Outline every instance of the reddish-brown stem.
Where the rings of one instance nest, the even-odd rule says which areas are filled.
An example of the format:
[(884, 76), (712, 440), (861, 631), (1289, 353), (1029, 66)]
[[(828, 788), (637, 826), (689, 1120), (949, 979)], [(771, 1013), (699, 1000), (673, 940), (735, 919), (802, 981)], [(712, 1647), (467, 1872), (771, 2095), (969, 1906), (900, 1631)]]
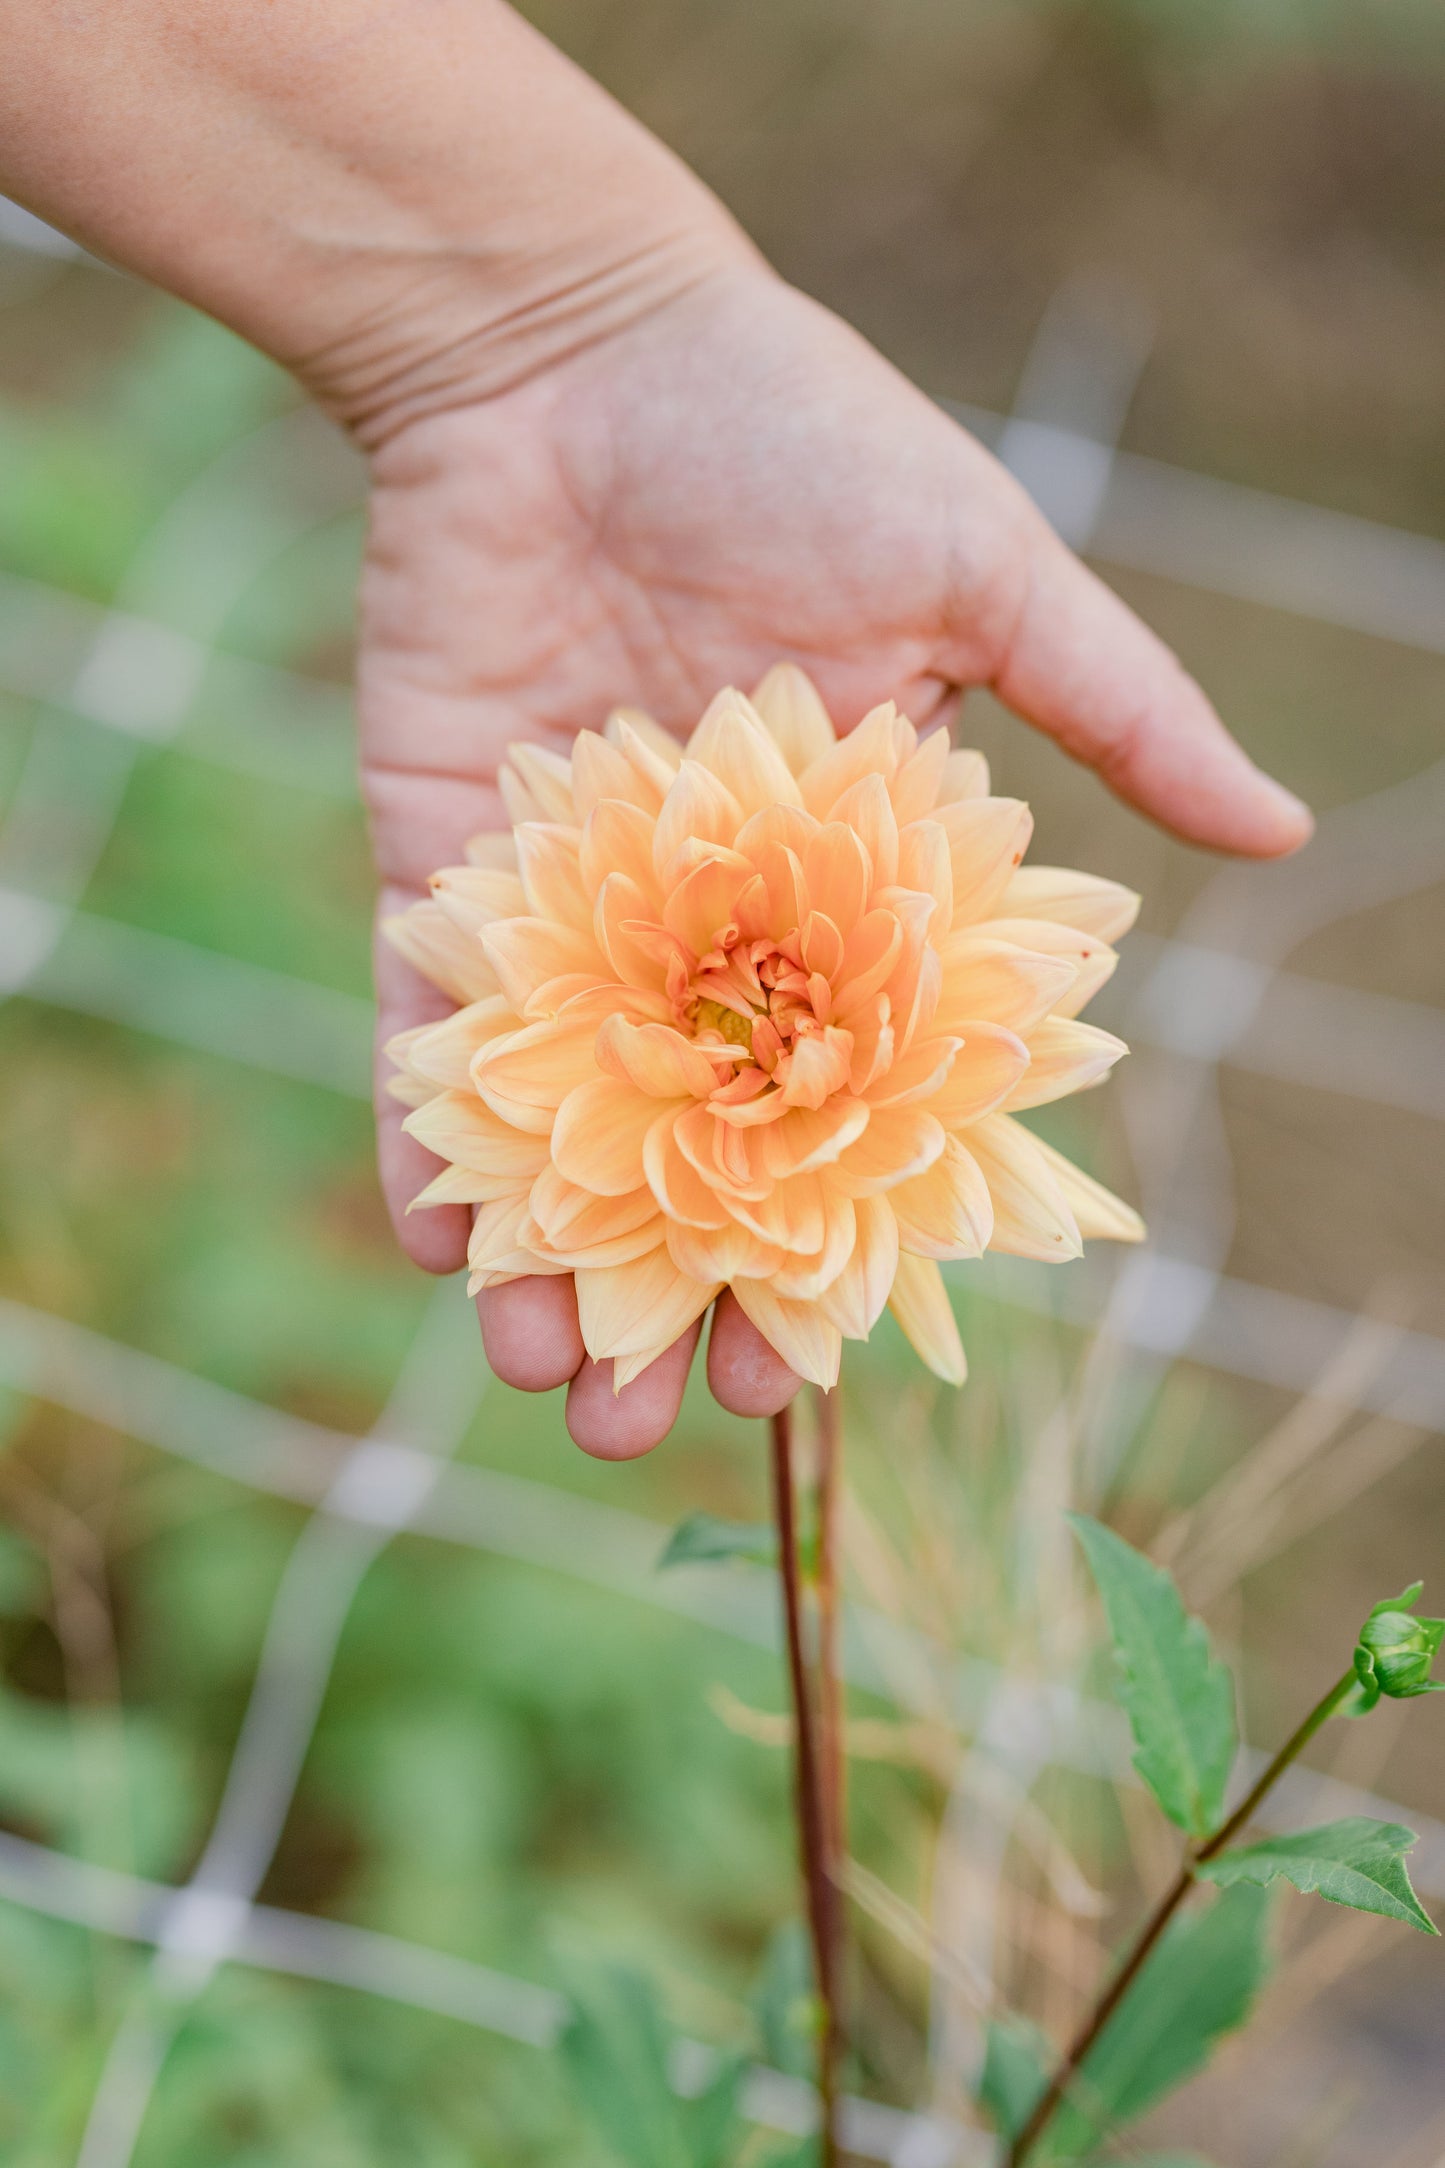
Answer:
[(805, 1654), (791, 1416), (787, 1408), (771, 1420), (774, 1507), (779, 1543), (779, 1569), (784, 1599), (786, 1651), (794, 1716), (794, 1787), (800, 1857), (821, 2016), (818, 2050), (818, 2080), (821, 2120), (820, 2168), (836, 2168), (839, 2161), (837, 2072), (839, 2039), (837, 2019), (835, 1917), (840, 1896), (829, 1874), (830, 1862), (815, 1713)]
[[(837, 1890), (847, 1849), (845, 1716), (840, 1654), (839, 1542), (842, 1458), (838, 1392), (816, 1393), (818, 1424), (818, 1528), (817, 1547), (818, 1635), (817, 1659), (820, 1756), (824, 1819), (830, 1881)], [(835, 1920), (841, 1916), (841, 1904), (835, 1904)], [(835, 1951), (835, 1965), (842, 1955)]]

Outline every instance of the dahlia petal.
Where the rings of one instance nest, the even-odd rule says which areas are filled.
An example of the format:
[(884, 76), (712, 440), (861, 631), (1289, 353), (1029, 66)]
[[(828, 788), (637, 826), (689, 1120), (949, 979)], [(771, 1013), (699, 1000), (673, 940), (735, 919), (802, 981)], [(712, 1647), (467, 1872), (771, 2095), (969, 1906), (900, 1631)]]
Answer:
[(579, 1233), (555, 1241), (537, 1227), (528, 1244), (540, 1260), (552, 1263), (560, 1269), (581, 1272), (629, 1263), (653, 1252), (665, 1237), (666, 1221), (654, 1207), (650, 1219), (636, 1227), (598, 1233), (588, 1240)]
[(468, 864), (479, 868), (516, 873), (518, 864), (514, 831), (509, 828), (482, 831), (468, 839), (463, 853)]
[(578, 818), (585, 822), (599, 804), (611, 800), (653, 817), (660, 806), (665, 791), (598, 732), (580, 731), (572, 744), (572, 792)]
[[(478, 1049), (499, 1035), (517, 1029), (517, 1017), (503, 997), (494, 996), (458, 1009), (453, 1015), (436, 1024), (425, 1025), (400, 1036), (408, 1041), (405, 1064), (413, 1074), (443, 1088), (465, 1091), (471, 1087), (471, 1062)], [(389, 1055), (397, 1044), (394, 1039), (386, 1049)]]
[(838, 801), (854, 784), (870, 773), (891, 779), (899, 764), (896, 724), (899, 719), (895, 705), (889, 701), (869, 712), (853, 730), (820, 753), (806, 768), (800, 778), (804, 805), (822, 821), (843, 817), (833, 811)]
[(515, 827), (525, 822), (546, 820), (546, 809), (527, 787), (516, 768), (508, 762), (504, 762), (498, 771), (497, 782), (506, 810), (509, 822)]
[(471, 1065), (470, 1080), (478, 1094), (501, 1118), (523, 1128), (549, 1134), (552, 1117), (571, 1091), (597, 1077), (596, 1029), (586, 1017), (569, 1025), (550, 1018), (490, 1040), (478, 1048)]
[(733, 1196), (725, 1198), (732, 1216), (770, 1243), (793, 1255), (814, 1256), (823, 1250), (829, 1223), (828, 1196), (818, 1173), (794, 1175), (771, 1185), (766, 1195), (755, 1200)]
[(1030, 1033), (1028, 1044), (1029, 1067), (1001, 1105), (1009, 1112), (1042, 1105), (1097, 1084), (1129, 1049), (1123, 1041), (1098, 1027), (1071, 1020), (1049, 1016)]
[(866, 1101), (841, 1093), (820, 1108), (789, 1107), (777, 1122), (759, 1132), (762, 1170), (776, 1180), (792, 1174), (808, 1172), (836, 1161), (867, 1127), (871, 1111)]
[(516, 831), (521, 882), (526, 897), (522, 911), (574, 928), (590, 930), (592, 901), (583, 883), (579, 863), (580, 832), (576, 828), (537, 823), (524, 825)]
[(1003, 916), (1050, 919), (1113, 943), (1129, 930), (1136, 918), (1142, 900), (1136, 893), (1111, 880), (1066, 869), (1041, 866), (1020, 866), (1003, 892), (998, 907)]
[(944, 762), (935, 802), (939, 806), (986, 797), (990, 794), (990, 777), (988, 763), (984, 755), (974, 749), (955, 749), (949, 753)]
[(800, 929), (800, 948), (804, 966), (810, 974), (817, 974), (826, 981), (831, 981), (840, 968), (843, 955), (843, 938), (837, 926), (825, 912), (815, 908), (809, 911)]
[(646, 1134), (661, 1109), (658, 1101), (605, 1074), (570, 1091), (559, 1108), (552, 1133), (552, 1157), (560, 1172), (570, 1181), (603, 1196), (623, 1196), (644, 1185), (643, 1147)]
[(463, 1166), (452, 1165), (446, 1167), (411, 1200), (406, 1212), (443, 1205), (488, 1202), (518, 1193), (517, 1174), (484, 1174)]
[(478, 939), (455, 926), (432, 900), (413, 904), (405, 912), (383, 921), (381, 931), (390, 944), (412, 967), (462, 1005), (495, 995), (500, 990), (497, 977)]
[(526, 789), (541, 808), (543, 821), (575, 826), (578, 818), (573, 798), (570, 751), (565, 755), (545, 746), (525, 741), (514, 742), (507, 748), (507, 759)]
[(822, 1310), (847, 1339), (866, 1340), (888, 1300), (896, 1274), (899, 1255), (899, 1231), (891, 1200), (885, 1196), (865, 1196), (854, 1199), (856, 1234), (854, 1250), (848, 1264), (818, 1298)]
[(598, 1361), (671, 1345), (698, 1317), (719, 1289), (716, 1283), (701, 1282), (678, 1271), (663, 1242), (649, 1254), (624, 1264), (578, 1272), (576, 1282), (579, 1319), (583, 1341), (589, 1355)]
[(716, 1193), (681, 1150), (674, 1133), (686, 1107), (671, 1108), (655, 1118), (644, 1139), (643, 1167), (652, 1195), (669, 1220), (697, 1229), (714, 1231), (729, 1224), (729, 1216)]
[(954, 916), (953, 870), (949, 839), (942, 825), (934, 820), (917, 820), (899, 832), (898, 882), (902, 887), (931, 896), (934, 908), (930, 926), (936, 939), (949, 930)]
[(873, 1109), (866, 1131), (845, 1150), (828, 1179), (838, 1181), (853, 1197), (887, 1191), (932, 1166), (944, 1152), (946, 1135), (941, 1123), (926, 1107), (914, 1104)]
[(890, 1191), (886, 1200), (896, 1216), (900, 1244), (910, 1254), (940, 1260), (977, 1259), (989, 1244), (995, 1218), (988, 1185), (977, 1161), (957, 1139), (950, 1137), (939, 1161), (924, 1174)]
[(939, 800), (939, 794), (950, 755), (950, 742), (947, 728), (939, 726), (920, 739), (916, 752), (900, 767), (890, 786), (890, 793), (900, 829), (930, 814)]
[(985, 1022), (974, 1022), (964, 1030), (962, 1046), (944, 1083), (928, 1103), (931, 1110), (950, 1131), (977, 1120), (1008, 1101), (1031, 1082), (1031, 1046), (1006, 1028)]
[(951, 1385), (962, 1386), (967, 1376), (966, 1358), (944, 1282), (936, 1262), (904, 1253), (899, 1256), (897, 1271), (888, 1304), (911, 1345), (929, 1368)]
[(732, 1292), (747, 1316), (772, 1347), (798, 1375), (828, 1391), (837, 1383), (841, 1360), (841, 1334), (816, 1303), (789, 1301), (776, 1294), (769, 1280), (740, 1277), (732, 1280)]
[(738, 897), (739, 929), (745, 939), (765, 938), (780, 941), (799, 927), (809, 908), (809, 895), (799, 854), (789, 845), (773, 841), (750, 846), (748, 854), (758, 869), (757, 884), (749, 883)]
[(973, 924), (988, 914), (1014, 875), (1025, 854), (1034, 824), (1029, 808), (1020, 801), (1004, 798), (979, 798), (938, 807), (936, 817), (948, 836), (952, 865), (955, 927)]
[(1075, 1016), (1111, 977), (1118, 965), (1117, 953), (1098, 937), (1051, 920), (993, 918), (978, 929), (980, 935), (1011, 941), (1030, 951), (1062, 958), (1074, 964), (1075, 980), (1054, 1005), (1054, 1014), (1068, 1018)]
[(741, 1133), (717, 1117), (716, 1104), (692, 1102), (679, 1109), (673, 1133), (679, 1150), (710, 1191), (730, 1207), (737, 1198), (758, 1201), (768, 1195), (772, 1182), (752, 1162), (746, 1131)]
[(652, 909), (661, 901), (651, 854), (655, 817), (636, 806), (614, 799), (603, 799), (590, 811), (584, 824), (579, 852), (579, 867), (584, 886), (595, 899), (607, 878), (614, 873), (627, 877)]
[(554, 924), (542, 918), (518, 916), (484, 927), (478, 938), (503, 993), (518, 1011), (540, 987), (559, 976), (570, 975), (600, 977), (603, 960), (590, 931)]
[(658, 814), (653, 839), (653, 861), (658, 875), (666, 880), (673, 859), (686, 844), (695, 840), (731, 846), (742, 823), (742, 810), (733, 794), (711, 771), (695, 761), (684, 759)]
[(798, 666), (785, 661), (771, 668), (753, 691), (752, 704), (779, 747), (794, 777), (798, 777), (835, 744), (836, 734), (829, 714), (813, 683)]
[(827, 1025), (824, 1030), (797, 1038), (790, 1052), (779, 1058), (778, 1069), (782, 1099), (790, 1106), (818, 1109), (835, 1093), (846, 1088), (853, 1049), (852, 1035), (845, 1029)]
[(806, 1256), (792, 1255), (784, 1259), (773, 1275), (776, 1290), (783, 1298), (816, 1301), (846, 1268), (855, 1248), (857, 1237), (856, 1215), (853, 1201), (837, 1188), (823, 1185), (824, 1236), (818, 1252)]
[(517, 873), (467, 865), (445, 868), (432, 876), (428, 886), (440, 911), (467, 935), (475, 936), (484, 925), (525, 912), (528, 903)]
[(814, 910), (827, 916), (846, 939), (865, 911), (872, 882), (872, 865), (860, 836), (843, 822), (829, 822), (809, 835), (801, 854), (809, 901)]
[(846, 1021), (854, 1009), (873, 999), (880, 992), (896, 968), (904, 946), (904, 930), (896, 913), (885, 910), (870, 910), (845, 937), (843, 959), (834, 984), (835, 1015)]
[(869, 1099), (875, 1111), (910, 1102), (927, 1102), (934, 1111), (933, 1102), (943, 1089), (963, 1040), (953, 1036), (930, 1036), (921, 1039), (901, 1053), (870, 1090)]
[(747, 818), (737, 835), (734, 848), (758, 865), (769, 847), (776, 846), (793, 851), (801, 858), (820, 829), (820, 824), (799, 805), (779, 803), (765, 807)]
[(683, 749), (676, 737), (645, 710), (634, 706), (620, 705), (610, 712), (604, 731), (606, 738), (624, 750), (630, 759), (638, 757), (638, 749), (655, 765), (657, 772), (675, 776), (683, 757)]
[(770, 805), (802, 805), (798, 782), (772, 735), (746, 697), (733, 688), (716, 695), (687, 743), (686, 757), (707, 767), (727, 787), (748, 816)]
[(519, 1192), (482, 1204), (473, 1222), (468, 1245), (468, 1264), (474, 1273), (500, 1269), (498, 1260), (515, 1258), (525, 1247), (520, 1239), (523, 1227), (529, 1218), (528, 1191), (525, 1187)]
[[(418, 1108), (426, 1104), (436, 1095), (437, 1087), (431, 1080), (411, 1074), (403, 1067), (399, 1073), (387, 1079), (384, 1088), (387, 1097), (411, 1109)], [(400, 1034), (388, 1044), (388, 1054), (408, 1034)], [(391, 1057), (400, 1060), (404, 1057), (399, 1053)]]
[(1081, 1234), (1086, 1239), (1107, 1239), (1131, 1242), (1144, 1241), (1147, 1232), (1144, 1222), (1136, 1211), (1042, 1140), (1034, 1137), (1035, 1143), (1069, 1203)]
[(987, 1020), (1024, 1035), (1065, 999), (1074, 987), (1077, 966), (1068, 959), (1018, 947), (987, 932), (951, 934), (940, 950), (943, 972), (942, 989), (933, 1021), (935, 1030), (965, 1030), (969, 1021)]
[(627, 873), (613, 872), (602, 881), (594, 904), (593, 927), (597, 945), (617, 979), (625, 986), (660, 993), (667, 987), (667, 958), (677, 950), (676, 939), (657, 926), (658, 942), (640, 939), (638, 930), (654, 920), (656, 907)]
[(755, 877), (752, 861), (733, 850), (720, 850), (692, 868), (669, 893), (662, 912), (663, 924), (700, 958), (716, 946), (718, 935), (726, 927), (736, 924), (739, 899), (744, 887)]
[(899, 832), (886, 781), (882, 775), (870, 773), (864, 776), (837, 799), (831, 810), (831, 819), (849, 826), (858, 836), (869, 856), (875, 888), (892, 886), (898, 879), (899, 855)]
[(735, 1220), (726, 1220), (721, 1228), (704, 1229), (667, 1220), (665, 1230), (666, 1246), (678, 1270), (699, 1281), (725, 1283), (738, 1276), (753, 1278), (771, 1278), (787, 1261), (787, 1254)]
[(1067, 1196), (1044, 1146), (1010, 1116), (992, 1113), (969, 1130), (968, 1148), (982, 1170), (994, 1206), (994, 1225), (990, 1243), (992, 1249), (1047, 1262), (1066, 1260), (1083, 1254), (1079, 1230)]
[(510, 1175), (529, 1182), (548, 1161), (547, 1137), (514, 1129), (472, 1093), (442, 1092), (408, 1117), (402, 1127), (428, 1150), (458, 1166), (489, 1175)]
[(634, 1024), (616, 1013), (605, 1022), (596, 1036), (596, 1061), (601, 1068), (653, 1099), (706, 1098), (720, 1082), (720, 1067), (672, 1026), (659, 1023)]

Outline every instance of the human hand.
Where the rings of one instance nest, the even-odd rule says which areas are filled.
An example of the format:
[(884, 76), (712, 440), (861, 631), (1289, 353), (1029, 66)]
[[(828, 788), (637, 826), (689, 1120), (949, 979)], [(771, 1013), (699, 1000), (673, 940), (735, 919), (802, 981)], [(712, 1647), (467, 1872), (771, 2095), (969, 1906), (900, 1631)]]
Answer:
[[(985, 684), (1132, 803), (1186, 839), (1260, 857), (1295, 849), (1310, 832), (1306, 809), (1250, 764), (1168, 650), (1066, 550), (995, 461), (842, 324), (741, 254), (619, 332), (518, 383), (407, 422), (374, 453), (371, 533), (364, 579), (360, 679), (364, 775), (387, 916), (405, 906), (476, 831), (507, 824), (494, 776), (509, 742), (597, 726), (617, 701), (635, 702), (682, 731), (723, 683), (751, 684), (783, 655), (802, 663), (843, 725), (890, 696), (921, 726), (946, 718), (962, 686)], [(616, 1459), (647, 1450), (672, 1426), (696, 1342), (697, 1326), (619, 1395), (583, 1350), (570, 1278), (515, 1280), (478, 1298), (488, 1357), (504, 1381), (535, 1391), (569, 1382), (568, 1427), (585, 1450)], [(402, 1107), (378, 1096), (382, 1182), (404, 1248), (424, 1268), (448, 1272), (465, 1262), (469, 1216), (452, 1205), (404, 1217), (437, 1163), (401, 1129)], [(716, 1398), (739, 1415), (772, 1414), (799, 1383), (725, 1293), (716, 1305), (707, 1369)], [(445, 1000), (379, 943), (380, 1039), (443, 1011)]]

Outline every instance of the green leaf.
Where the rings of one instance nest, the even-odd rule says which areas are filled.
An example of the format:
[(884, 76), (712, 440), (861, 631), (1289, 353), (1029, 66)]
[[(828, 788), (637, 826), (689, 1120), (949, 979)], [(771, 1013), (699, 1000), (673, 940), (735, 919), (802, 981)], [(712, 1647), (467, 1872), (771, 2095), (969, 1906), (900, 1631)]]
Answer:
[(995, 2021), (988, 2028), (983, 2069), (978, 2088), (979, 2105), (986, 2111), (1001, 2137), (1011, 2141), (1019, 2132), (1042, 2091), (1055, 2057), (1047, 2037), (1027, 2019), (1010, 2015)]
[(1267, 1970), (1266, 1933), (1271, 1903), (1265, 1892), (1243, 1887), (1228, 1891), (1206, 1909), (1175, 1921), (1092, 2050), (1047, 2135), (1045, 2157), (1069, 2160), (1088, 2153), (1108, 2130), (1133, 2120), (1205, 2065), (1220, 2037), (1245, 2022)]
[(1237, 1747), (1234, 1684), (1228, 1669), (1214, 1660), (1203, 1623), (1186, 1613), (1171, 1577), (1110, 1530), (1084, 1515), (1069, 1515), (1102, 1596), (1122, 1678), (1120, 1696), (1136, 1740), (1135, 1767), (1167, 1815), (1193, 1836), (1206, 1837), (1222, 1820), (1225, 1790)]
[(777, 1563), (776, 1532), (767, 1524), (739, 1523), (701, 1512), (695, 1512), (685, 1517), (673, 1531), (658, 1562), (660, 1569), (679, 1565), (739, 1558), (768, 1565)]
[(737, 2101), (747, 2065), (742, 2057), (723, 2059), (694, 2098), (682, 2098), (675, 2088), (677, 2044), (662, 2015), (651, 1982), (630, 1967), (573, 1960), (567, 1964), (563, 1984), (574, 2009), (558, 2046), (578, 2100), (597, 2135), (627, 2168), (720, 2168), (742, 2133)]
[(1439, 1932), (1413, 1892), (1403, 1855), (1418, 1842), (1416, 1834), (1403, 1826), (1357, 1817), (1227, 1851), (1199, 1867), (1198, 1874), (1222, 1886), (1246, 1882), (1264, 1886), (1283, 1878), (1304, 1894), (1317, 1893), (1332, 1903), (1404, 1922), (1430, 1935)]

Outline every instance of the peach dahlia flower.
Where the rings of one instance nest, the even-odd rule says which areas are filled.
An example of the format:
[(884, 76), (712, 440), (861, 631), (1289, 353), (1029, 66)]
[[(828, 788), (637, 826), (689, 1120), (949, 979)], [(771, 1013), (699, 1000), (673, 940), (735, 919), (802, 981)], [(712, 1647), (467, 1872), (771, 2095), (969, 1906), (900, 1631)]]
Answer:
[(966, 1364), (939, 1265), (994, 1249), (1050, 1261), (1079, 1255), (1082, 1235), (1137, 1239), (1137, 1215), (1019, 1124), (1016, 1114), (1097, 1082), (1126, 1047), (1075, 1016), (1115, 965), (1108, 942), (1131, 924), (1138, 900), (1113, 882), (1049, 868), (1020, 869), (1032, 823), (1022, 802), (990, 796), (983, 758), (917, 732), (890, 702), (840, 740), (810, 680), (784, 664), (747, 697), (728, 689), (712, 703), (684, 749), (645, 715), (619, 709), (602, 733), (580, 732), (569, 754), (518, 744), (500, 778), (515, 832), (482, 835), (388, 931), (399, 951), (462, 1005), (450, 1019), (401, 1034), (390, 1046), (411, 1133), (448, 1164), (415, 1201), (478, 1206), (469, 1252), (473, 1291), (521, 1275), (575, 1272), (582, 1339), (593, 1358), (614, 1358), (618, 1388), (659, 1356), (725, 1287), (793, 1369), (825, 1387), (837, 1379), (843, 1338), (864, 1339), (887, 1303), (920, 1356), (944, 1379), (961, 1383)]

